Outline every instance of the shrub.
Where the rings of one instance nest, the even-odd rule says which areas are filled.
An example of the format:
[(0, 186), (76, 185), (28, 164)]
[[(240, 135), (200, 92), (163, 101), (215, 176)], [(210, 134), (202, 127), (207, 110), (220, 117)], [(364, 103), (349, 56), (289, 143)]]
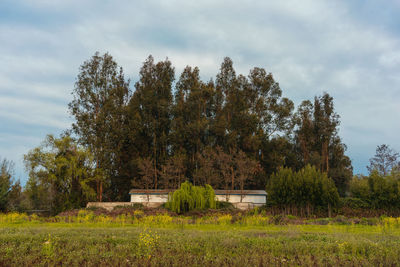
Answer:
[(348, 207), (354, 209), (358, 209), (369, 208), (370, 206), (368, 203), (363, 200), (359, 198), (345, 197), (347, 198), (340, 198), (340, 207)]
[(234, 210), (235, 208), (233, 204), (229, 202), (223, 201), (216, 201), (216, 207), (217, 209), (228, 210)]
[(216, 209), (216, 199), (215, 194), (213, 189), (210, 185), (200, 186), (194, 186), (189, 182), (184, 182), (179, 189), (174, 192), (169, 194), (169, 198), (165, 206), (175, 212), (180, 213), (187, 212), (193, 210), (204, 210), (210, 208)]
[(143, 209), (144, 207), (142, 203), (132, 203), (129, 205), (119, 205), (114, 207), (113, 210), (121, 210), (119, 209), (128, 210), (134, 210)]

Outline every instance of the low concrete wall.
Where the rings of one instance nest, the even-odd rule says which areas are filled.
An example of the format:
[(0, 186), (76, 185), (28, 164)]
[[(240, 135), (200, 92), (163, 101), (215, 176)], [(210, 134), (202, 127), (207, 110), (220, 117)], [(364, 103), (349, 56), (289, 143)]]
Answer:
[[(128, 202), (88, 202), (86, 207), (88, 208), (92, 207), (103, 208), (109, 211), (112, 211), (115, 207), (120, 206), (133, 206), (131, 205), (136, 204), (138, 203)], [(146, 207), (147, 207), (153, 208), (158, 207), (165, 203), (159, 202), (138, 202), (141, 204)]]
[(232, 203), (235, 208), (242, 210), (248, 210), (252, 209), (256, 207), (260, 207), (264, 205), (262, 204), (246, 202), (238, 202), (236, 203)]
[(131, 194), (131, 202), (140, 203), (166, 203), (168, 200), (168, 194)]
[[(88, 208), (92, 207), (103, 208), (109, 211), (112, 211), (115, 207), (120, 206), (131, 206), (137, 203), (129, 202), (88, 202), (86, 207)], [(242, 210), (247, 210), (260, 206), (264, 205), (262, 204), (257, 204), (249, 202), (239, 202), (237, 203), (232, 203), (234, 207), (239, 209)], [(146, 207), (152, 208), (156, 208), (161, 206), (165, 202), (138, 202), (141, 204)]]
[(119, 206), (132, 206), (133, 203), (129, 202), (88, 202), (86, 207), (88, 208), (92, 207), (103, 208), (109, 211), (113, 210), (114, 207)]

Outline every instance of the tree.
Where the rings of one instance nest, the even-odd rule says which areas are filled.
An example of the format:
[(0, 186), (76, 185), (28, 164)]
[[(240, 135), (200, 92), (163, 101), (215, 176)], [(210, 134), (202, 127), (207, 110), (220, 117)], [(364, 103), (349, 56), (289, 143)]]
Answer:
[(119, 169), (115, 164), (119, 161), (118, 152), (122, 145), (125, 136), (122, 130), (123, 128), (125, 115), (124, 110), (130, 96), (129, 81), (125, 80), (123, 69), (113, 60), (112, 56), (107, 53), (101, 56), (97, 51), (94, 56), (89, 60), (84, 62), (81, 66), (73, 92), (73, 100), (69, 105), (69, 109), (75, 120), (72, 126), (74, 131), (79, 137), (81, 142), (91, 150), (96, 160), (96, 167), (99, 173), (104, 173), (104, 176), (97, 176), (96, 186), (97, 200), (101, 202), (103, 198), (104, 182), (111, 184), (113, 177), (118, 176), (114, 173)]
[(215, 188), (217, 188), (220, 186), (221, 176), (218, 169), (216, 159), (216, 154), (215, 150), (210, 147), (208, 147), (201, 152), (203, 153), (198, 153), (197, 157), (199, 166), (195, 171), (193, 175), (194, 179), (201, 185), (209, 184)]
[(268, 198), (272, 205), (276, 205), (287, 212), (296, 213), (300, 212), (303, 216), (304, 211), (308, 215), (312, 215), (314, 208), (321, 208), (326, 209), (330, 214), (331, 208), (337, 207), (339, 200), (339, 195), (334, 183), (327, 175), (327, 174), (318, 170), (312, 166), (308, 165), (297, 172), (293, 172), (290, 168), (282, 168), (271, 176), (266, 190), (268, 194)]
[(136, 90), (131, 99), (129, 105), (129, 111), (130, 123), (136, 126), (136, 135), (133, 141), (141, 145), (139, 153), (140, 157), (145, 158), (150, 157), (153, 163), (154, 175), (155, 173), (153, 184), (156, 189), (158, 186), (158, 178), (157, 171), (168, 157), (171, 117), (172, 93), (172, 83), (174, 80), (174, 69), (168, 59), (164, 61), (155, 64), (152, 56), (149, 56), (143, 65), (140, 71), (140, 79), (135, 85)]
[(26, 204), (26, 200), (23, 190), (22, 192), (22, 187), (19, 180), (17, 180), (11, 187), (8, 197), (7, 210), (10, 211), (15, 211), (22, 212), (27, 209)]
[(209, 128), (213, 109), (213, 103), (214, 87), (212, 83), (203, 83), (200, 79), (199, 70), (197, 67), (193, 68), (187, 66), (183, 71), (176, 85), (175, 90), (174, 102), (172, 110), (171, 131), (171, 144), (173, 153), (186, 154), (186, 167), (189, 178), (193, 178), (193, 182), (195, 185), (199, 182), (193, 174), (199, 167), (199, 160), (196, 156), (203, 150), (205, 146), (211, 143), (209, 132)]
[(172, 188), (174, 189), (179, 187), (182, 182), (186, 180), (185, 175), (186, 168), (184, 163), (185, 157), (183, 154), (178, 154), (169, 158), (166, 162), (161, 168), (160, 175), (161, 181), (165, 189)]
[(332, 178), (342, 197), (347, 190), (348, 184), (352, 176), (352, 168), (350, 159), (345, 155), (346, 147), (338, 136), (339, 116), (334, 110), (333, 98), (326, 93), (321, 96), (314, 98), (314, 104), (309, 101), (303, 101), (294, 117), (294, 123), (296, 126), (294, 133), (294, 140), (296, 148), (303, 166), (309, 164), (315, 166), (320, 170), (327, 173), (330, 178)]
[(370, 164), (366, 167), (371, 174), (375, 169), (380, 174), (384, 176), (388, 175), (391, 171), (393, 169), (399, 166), (399, 160), (398, 160), (400, 156), (399, 153), (390, 148), (387, 144), (383, 144), (379, 146), (377, 146), (375, 156), (373, 157), (369, 160)]
[(381, 209), (398, 209), (400, 204), (400, 176), (398, 172), (393, 172), (385, 176), (376, 169), (373, 169), (369, 175), (369, 176), (354, 177), (350, 184), (350, 190), (351, 196), (357, 199), (362, 203), (367, 204), (366, 207), (370, 208)]
[(28, 197), (31, 201), (32, 208), (37, 209), (50, 209), (53, 214), (69, 209), (84, 207), (88, 201), (93, 200), (96, 194), (94, 187), (95, 181), (98, 181), (97, 175), (101, 175), (96, 168), (94, 157), (88, 149), (80, 146), (69, 136), (64, 136), (60, 138), (56, 138), (52, 135), (48, 135), (42, 145), (28, 152), (24, 157), (24, 161), (29, 174), (29, 179), (27, 183), (26, 190)]
[(219, 186), (224, 188), (225, 190), (229, 190), (229, 186), (230, 184), (231, 190), (234, 190), (235, 182), (235, 175), (234, 162), (232, 157), (231, 154), (229, 154), (225, 153), (221, 147), (217, 147), (216, 149), (215, 158), (216, 165), (220, 173), (221, 181), (218, 182)]
[(0, 211), (4, 211), (3, 212), (7, 210), (10, 199), (10, 192), (12, 188), (13, 184), (13, 180), (12, 178), (14, 166), (14, 163), (6, 159), (2, 159), (2, 161), (0, 157)]
[(139, 166), (139, 174), (141, 175), (141, 179), (137, 181), (133, 180), (133, 186), (139, 187), (148, 190), (152, 188), (153, 188), (155, 179), (154, 178), (156, 175), (157, 170), (155, 168), (154, 170), (153, 160), (149, 158), (142, 158), (144, 159), (139, 159), (138, 168)]
[(194, 186), (189, 182), (185, 182), (181, 184), (180, 188), (172, 193), (170, 193), (168, 201), (165, 206), (175, 212), (180, 213), (187, 212), (193, 210), (203, 210), (211, 208), (214, 209), (216, 208), (216, 199), (215, 194), (213, 189), (210, 185), (200, 186)]
[(260, 171), (260, 166), (258, 162), (247, 157), (245, 153), (242, 151), (238, 151), (235, 156), (235, 162), (238, 181), (238, 187), (240, 188), (241, 192), (241, 202), (243, 198), (243, 191), (246, 184), (247, 186), (248, 181), (254, 178), (255, 174)]

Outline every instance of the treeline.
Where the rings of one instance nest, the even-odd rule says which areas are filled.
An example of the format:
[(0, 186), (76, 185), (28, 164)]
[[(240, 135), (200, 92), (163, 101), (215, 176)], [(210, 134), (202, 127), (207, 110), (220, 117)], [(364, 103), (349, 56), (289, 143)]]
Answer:
[(400, 154), (392, 149), (387, 145), (384, 144), (376, 147), (376, 155), (370, 159), (370, 164), (366, 167), (370, 172), (368, 176), (360, 175), (354, 176), (350, 183), (349, 190), (351, 198), (346, 201), (347, 205), (353, 208), (364, 208), (381, 209), (400, 210), (400, 162), (399, 160)]
[(367, 167), (369, 176), (357, 175), (352, 178), (344, 196), (340, 197), (335, 185), (325, 172), (319, 170), (313, 166), (308, 165), (304, 168), (296, 172), (289, 168), (282, 168), (271, 176), (267, 185), (268, 201), (267, 205), (274, 208), (279, 212), (303, 216), (317, 213), (330, 215), (332, 211), (337, 211), (343, 208), (351, 209), (355, 212), (363, 215), (363, 210), (384, 210), (393, 214), (400, 214), (400, 167), (399, 154), (386, 145), (382, 145), (377, 147), (375, 156), (370, 159), (370, 163)]
[[(110, 54), (97, 54), (82, 64), (72, 94), (74, 99), (68, 106), (74, 121), (72, 128), (59, 138), (49, 137), (45, 144), (29, 152), (24, 158), (29, 174), (26, 192), (44, 191), (60, 209), (79, 205), (87, 200), (108, 201), (127, 201), (129, 188), (178, 188), (181, 182), (188, 180), (195, 185), (211, 184), (213, 188), (230, 189), (264, 189), (271, 175), (284, 167), (297, 171), (310, 164), (332, 179), (341, 196), (345, 194), (352, 176), (351, 162), (345, 154), (346, 147), (338, 135), (339, 117), (334, 109), (333, 98), (327, 94), (315, 97), (312, 101), (306, 100), (295, 110), (293, 102), (283, 96), (282, 90), (271, 74), (262, 68), (252, 68), (247, 76), (236, 74), (231, 58), (225, 58), (215, 78), (205, 81), (201, 80), (199, 68), (187, 66), (176, 80), (173, 64), (167, 59), (156, 63), (151, 55), (144, 62), (132, 92), (131, 82)], [(52, 157), (47, 157), (46, 150), (52, 147)], [(66, 146), (59, 148), (59, 143)]]

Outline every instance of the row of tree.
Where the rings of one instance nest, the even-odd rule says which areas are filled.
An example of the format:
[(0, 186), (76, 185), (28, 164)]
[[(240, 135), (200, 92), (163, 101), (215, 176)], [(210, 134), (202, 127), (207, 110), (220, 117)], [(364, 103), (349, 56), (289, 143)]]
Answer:
[(354, 176), (350, 183), (349, 190), (350, 195), (352, 198), (350, 204), (355, 208), (360, 208), (391, 209), (398, 210), (400, 206), (400, 154), (392, 149), (387, 145), (384, 144), (376, 147), (376, 155), (369, 160), (369, 166), (366, 167), (369, 171), (369, 175), (367, 176), (362, 175)]
[[(192, 180), (194, 184), (206, 185), (210, 185), (215, 188), (228, 189), (233, 190), (237, 189), (244, 190), (246, 185), (248, 185), (248, 181), (254, 179), (254, 176), (262, 170), (258, 162), (248, 157), (243, 151), (230, 149), (230, 153), (225, 153), (221, 147), (216, 147), (216, 149), (206, 149), (197, 155), (198, 164), (196, 169), (193, 173)], [(144, 184), (144, 189), (150, 189), (155, 187), (155, 181), (157, 173), (159, 178), (158, 184), (165, 188), (179, 188), (180, 185), (187, 180), (186, 174), (185, 156), (181, 154), (170, 157), (162, 166), (160, 170), (154, 169), (154, 164), (152, 158), (146, 158), (139, 161), (139, 173), (141, 177), (139, 186)]]
[(63, 210), (84, 206), (87, 201), (127, 201), (130, 187), (143, 188), (178, 188), (181, 183), (188, 180), (197, 186), (208, 184), (217, 189), (265, 189), (271, 175), (285, 168), (289, 168), (296, 172), (308, 165), (315, 166), (316, 170), (330, 177), (341, 195), (345, 194), (352, 176), (351, 162), (345, 154), (346, 148), (338, 135), (339, 117), (334, 110), (333, 98), (327, 94), (315, 97), (313, 101), (303, 101), (296, 111), (292, 101), (282, 96), (282, 90), (271, 74), (261, 68), (252, 68), (247, 76), (236, 74), (231, 58), (225, 58), (215, 78), (208, 81), (201, 80), (199, 68), (186, 67), (175, 82), (175, 68), (168, 59), (156, 63), (150, 55), (143, 64), (133, 91), (122, 69), (109, 54), (97, 54), (82, 64), (72, 93), (73, 99), (68, 107), (74, 119), (73, 125), (61, 137), (48, 136), (41, 146), (31, 150), (24, 158), (29, 178), (23, 193), (24, 205), (29, 208), (51, 210), (55, 213)]
[[(334, 111), (333, 98), (327, 94), (302, 103), (295, 112), (292, 100), (282, 97), (282, 90), (271, 74), (260, 68), (253, 68), (247, 76), (236, 74), (232, 60), (225, 58), (215, 79), (205, 82), (201, 80), (199, 68), (186, 67), (175, 82), (175, 69), (169, 60), (157, 62), (150, 56), (143, 64), (133, 94), (130, 88), (130, 81), (110, 55), (96, 53), (92, 58), (82, 64), (73, 92), (73, 100), (68, 106), (75, 120), (72, 130), (79, 142), (93, 154), (97, 174), (94, 186), (98, 200), (126, 200), (131, 186), (146, 188), (178, 187), (181, 181), (188, 180), (196, 184), (210, 183), (216, 188), (238, 188), (257, 189), (264, 188), (270, 175), (285, 166), (297, 171), (310, 163), (333, 179), (341, 194), (345, 192), (352, 175), (351, 161), (344, 155), (346, 148), (338, 135), (339, 116)], [(242, 170), (247, 162), (252, 166), (246, 175)], [(225, 159), (223, 155), (232, 155), (233, 159)]]

